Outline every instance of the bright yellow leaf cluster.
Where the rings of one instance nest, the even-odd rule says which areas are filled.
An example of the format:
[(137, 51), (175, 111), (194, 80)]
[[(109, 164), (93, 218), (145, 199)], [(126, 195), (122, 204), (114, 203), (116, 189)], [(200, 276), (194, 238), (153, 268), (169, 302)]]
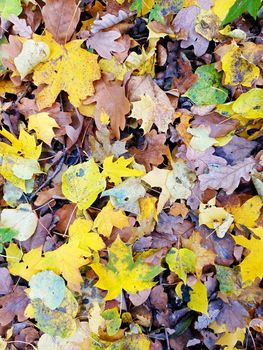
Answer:
[(41, 145), (37, 146), (34, 135), (30, 135), (23, 129), (21, 129), (18, 139), (12, 134), (3, 128), (1, 131), (0, 129), (0, 134), (10, 141), (11, 145), (4, 142), (0, 142), (0, 155), (2, 158), (2, 162), (0, 168), (0, 173), (5, 179), (9, 181), (15, 186), (21, 189), (25, 192), (28, 193), (32, 192), (33, 187), (33, 183), (32, 179), (34, 175), (41, 172), (40, 167), (37, 160), (40, 156), (42, 147)]

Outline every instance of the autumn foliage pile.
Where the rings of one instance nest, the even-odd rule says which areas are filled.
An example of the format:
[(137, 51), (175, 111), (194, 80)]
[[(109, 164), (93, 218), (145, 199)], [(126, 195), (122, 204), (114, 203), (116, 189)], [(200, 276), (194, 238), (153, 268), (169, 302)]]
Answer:
[(261, 74), (263, 66), (263, 8), (259, 0), (159, 0), (108, 1), (42, 0), (0, 0), (0, 94), (1, 116), (0, 141), (0, 189), (1, 193), (0, 244), (0, 349), (77, 350), (98, 350), (263, 349), (262, 271), (263, 255), (263, 82)]

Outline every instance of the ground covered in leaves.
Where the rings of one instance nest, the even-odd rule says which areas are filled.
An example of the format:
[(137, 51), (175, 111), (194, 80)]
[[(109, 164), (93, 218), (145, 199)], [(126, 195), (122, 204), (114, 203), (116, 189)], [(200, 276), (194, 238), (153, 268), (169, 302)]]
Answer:
[(72, 0), (0, 0), (1, 27), (0, 32), (0, 95), (1, 117), (0, 142), (0, 337), (0, 349), (77, 350), (100, 350), (263, 349), (262, 271), (263, 237), (263, 95), (261, 74), (263, 66), (263, 8), (259, 0), (143, 0), (76, 1)]

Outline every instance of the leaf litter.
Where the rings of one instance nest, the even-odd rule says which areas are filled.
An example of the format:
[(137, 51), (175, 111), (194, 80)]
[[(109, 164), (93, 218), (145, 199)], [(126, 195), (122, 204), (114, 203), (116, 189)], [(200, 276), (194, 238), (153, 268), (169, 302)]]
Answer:
[(53, 349), (73, 350), (90, 349), (168, 350), (191, 349), (262, 349), (262, 314), (263, 166), (262, 139), (263, 135), (262, 44), (263, 8), (260, 1), (234, 0), (178, 0), (174, 1), (134, 0), (85, 1), (65, 0), (1, 0), (0, 5), (0, 107), (0, 177), (1, 195), (0, 230), (0, 348), (4, 350)]

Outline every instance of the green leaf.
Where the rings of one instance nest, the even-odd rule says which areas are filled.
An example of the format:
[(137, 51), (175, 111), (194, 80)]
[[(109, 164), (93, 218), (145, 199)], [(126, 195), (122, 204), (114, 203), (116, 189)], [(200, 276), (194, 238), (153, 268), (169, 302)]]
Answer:
[(222, 25), (225, 25), (233, 21), (244, 13), (247, 12), (255, 19), (256, 19), (258, 11), (260, 7), (261, 1), (259, 0), (236, 0), (236, 1), (229, 10), (229, 11), (222, 23)]
[(116, 306), (115, 308), (109, 309), (102, 312), (101, 315), (106, 321), (109, 321), (106, 324), (107, 332), (109, 336), (112, 336), (117, 333), (120, 328), (122, 321), (119, 314), (118, 309)]
[(8, 19), (11, 14), (18, 16), (22, 11), (22, 7), (20, 1), (21, 0), (1, 0), (0, 3), (0, 16), (4, 18), (4, 19)]
[(222, 74), (215, 69), (214, 64), (206, 65), (200, 67), (196, 69), (195, 73), (199, 76), (198, 80), (189, 88), (183, 96), (190, 98), (196, 105), (208, 105), (224, 103), (226, 101), (228, 94), (228, 90), (222, 87), (221, 82), (221, 78)]
[(196, 254), (192, 251), (190, 249), (184, 248), (180, 249), (174, 248), (172, 248), (168, 253), (166, 256), (166, 261), (171, 271), (175, 272), (186, 284), (187, 277), (187, 273), (192, 273), (195, 271), (196, 259)]
[(53, 271), (47, 270), (46, 271), (40, 272), (34, 275), (29, 282), (30, 290), (29, 295), (30, 299), (36, 299), (38, 298), (42, 300), (46, 306), (53, 310), (60, 306), (64, 298), (65, 292), (65, 283), (63, 278), (57, 275)]
[(161, 13), (161, 8), (159, 4), (157, 4), (150, 10), (149, 17), (149, 21), (156, 20), (156, 21), (161, 23), (163, 24), (165, 23), (164, 18)]
[(3, 244), (11, 242), (12, 239), (16, 236), (18, 232), (15, 230), (9, 227), (0, 227), (0, 253), (2, 253), (3, 249)]

